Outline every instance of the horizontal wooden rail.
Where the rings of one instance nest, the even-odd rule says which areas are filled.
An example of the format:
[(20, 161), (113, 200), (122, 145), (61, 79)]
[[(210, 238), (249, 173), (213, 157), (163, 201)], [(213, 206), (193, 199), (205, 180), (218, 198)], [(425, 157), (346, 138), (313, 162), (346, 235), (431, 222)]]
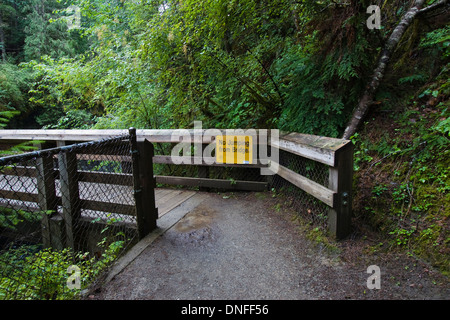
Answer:
[(160, 176), (156, 175), (155, 177), (157, 183), (172, 185), (190, 186), (197, 187), (213, 188), (222, 189), (234, 190), (251, 191), (263, 191), (267, 190), (268, 186), (267, 182), (244, 181), (236, 180), (213, 179), (205, 178), (178, 177), (172, 176)]
[(278, 141), (272, 141), (271, 145), (280, 149), (300, 156), (309, 159), (334, 167), (336, 164), (336, 153), (342, 148), (351, 142), (347, 140), (332, 138), (310, 135), (297, 133), (281, 134)]
[[(12, 207), (18, 210), (23, 210), (33, 212), (37, 212), (42, 211), (37, 204), (39, 201), (39, 195), (35, 193), (20, 192), (7, 190), (0, 190), (0, 197), (4, 199), (14, 200), (22, 202), (36, 203), (36, 205), (31, 205), (20, 203), (14, 203), (11, 205), (9, 205), (4, 202), (0, 203), (0, 207)], [(135, 216), (135, 209), (134, 205), (131, 205), (119, 203), (105, 202), (92, 200), (88, 200), (80, 199), (80, 207), (81, 209), (126, 215)], [(61, 197), (56, 197), (58, 205), (61, 205)]]
[[(45, 130), (23, 129), (5, 129), (0, 131), (0, 139), (6, 142), (18, 140), (25, 141), (35, 140), (46, 141), (57, 141), (84, 142), (103, 139), (128, 134), (128, 129), (97, 129), (93, 130), (71, 129), (65, 130), (51, 129)], [(137, 129), (136, 133), (138, 141), (146, 140), (153, 143), (172, 143), (185, 142), (189, 143), (200, 142), (205, 144), (214, 142), (216, 135), (223, 135), (227, 134), (227, 129), (213, 129), (215, 131), (187, 129)], [(241, 130), (242, 134), (250, 134), (257, 138), (260, 130), (256, 129)], [(196, 133), (201, 135), (202, 139), (198, 141), (194, 139)], [(266, 143), (263, 141), (258, 141), (258, 143)]]
[(0, 190), (0, 197), (5, 199), (18, 200), (28, 202), (38, 202), (38, 194), (36, 193), (23, 192), (12, 190)]
[[(155, 175), (156, 182), (161, 184), (174, 185), (194, 186), (201, 187), (225, 189), (237, 190), (258, 191), (267, 190), (267, 182), (242, 181), (238, 180), (216, 179), (189, 177), (181, 177), (165, 176)], [(78, 182), (97, 183), (126, 186), (133, 186), (133, 178), (132, 174), (96, 172), (88, 171), (78, 171)], [(22, 167), (21, 170), (17, 170), (8, 168), (3, 171), (3, 174), (8, 175), (16, 175), (20, 176), (37, 177), (36, 169), (31, 167), (25, 168)], [(56, 181), (59, 181), (59, 171), (55, 169), (53, 174)], [(13, 193), (16, 191), (8, 191), (8, 194)], [(0, 189), (0, 194), (7, 191), (1, 190)]]
[[(78, 171), (78, 180), (82, 182), (98, 183), (118, 185), (127, 186), (133, 186), (132, 174), (116, 173), (103, 172), (87, 171)], [(32, 167), (18, 167), (13, 168), (6, 168), (2, 170), (2, 175), (18, 176), (29, 177), (37, 178), (37, 172), (36, 168)], [(59, 180), (59, 171), (55, 168), (53, 171), (53, 177), (55, 180)]]
[(100, 183), (116, 185), (127, 186), (133, 186), (133, 178), (132, 174), (114, 173), (97, 172), (87, 171), (78, 171), (79, 177), (79, 181), (83, 182), (96, 183)]
[(100, 201), (88, 200), (81, 200), (81, 208), (83, 209), (95, 211), (99, 211), (103, 212), (120, 214), (127, 215), (135, 216), (135, 205), (130, 205), (118, 203), (104, 202)]
[(334, 198), (336, 193), (320, 184), (317, 183), (283, 166), (279, 165), (278, 173), (277, 174), (294, 185), (318, 199), (326, 204), (331, 207), (335, 206), (334, 205)]
[(36, 177), (37, 175), (37, 171), (35, 167), (15, 166), (14, 168), (10, 167), (6, 167), (2, 169), (1, 175), (21, 176), (28, 177)]
[[(263, 164), (259, 162), (252, 164), (236, 164), (216, 163), (214, 157), (180, 157), (178, 160), (182, 161), (182, 164), (191, 165), (207, 166), (226, 167), (249, 168), (261, 168), (268, 167), (268, 164)], [(153, 163), (164, 164), (176, 164), (171, 156), (159, 155), (155, 155), (153, 158)]]

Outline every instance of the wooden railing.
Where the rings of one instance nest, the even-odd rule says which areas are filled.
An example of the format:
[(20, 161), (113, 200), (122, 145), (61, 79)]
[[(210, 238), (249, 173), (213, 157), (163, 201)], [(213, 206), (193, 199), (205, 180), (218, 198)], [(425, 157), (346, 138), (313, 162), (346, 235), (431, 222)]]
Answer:
[(128, 231), (137, 230), (137, 235), (142, 238), (155, 228), (158, 214), (155, 204), (155, 185), (152, 168), (153, 145), (147, 141), (137, 142), (135, 133), (131, 129), (129, 135), (63, 146), (64, 141), (57, 141), (58, 147), (48, 148), (49, 144), (42, 144), (43, 150), (0, 158), (0, 207), (4, 209), (0, 218), (9, 223), (2, 225), (14, 230), (13, 224), (21, 221), (8, 217), (17, 217), (25, 213), (30, 221), (21, 224), (21, 229), (31, 228), (31, 221), (41, 220), (42, 243), (45, 247), (60, 248), (67, 247), (78, 248), (90, 237), (89, 230), (96, 230), (106, 225), (119, 224)]
[(277, 174), (311, 195), (328, 205), (330, 209), (328, 213), (328, 228), (330, 232), (338, 238), (345, 238), (351, 231), (352, 197), (353, 165), (353, 145), (351, 141), (347, 140), (293, 133), (289, 133), (281, 136), (278, 142), (273, 144), (280, 149), (305, 158), (310, 159), (328, 166), (328, 185), (326, 186), (320, 184), (294, 172), (286, 167), (279, 166)]
[[(352, 178), (353, 168), (353, 144), (348, 140), (339, 139), (295, 133), (281, 133), (278, 139), (257, 139), (255, 143), (258, 147), (265, 144), (272, 149), (272, 153), (281, 150), (328, 166), (328, 185), (322, 185), (282, 165), (256, 157), (256, 161), (252, 164), (229, 164), (217, 163), (206, 157), (197, 158), (188, 156), (184, 164), (199, 166), (199, 177), (154, 176), (157, 183), (176, 185), (193, 186), (204, 188), (219, 188), (224, 189), (258, 191), (267, 190), (269, 185), (267, 181), (254, 181), (215, 179), (206, 178), (208, 167), (216, 166), (229, 167), (264, 168), (270, 167), (273, 172), (324, 203), (330, 207), (328, 215), (328, 226), (330, 233), (339, 238), (345, 238), (351, 231)], [(96, 140), (128, 133), (128, 130), (0, 130), (0, 142), (6, 146), (16, 144), (20, 141), (39, 140), (52, 141), (79, 142)], [(174, 140), (174, 130), (163, 130), (137, 129), (136, 133), (138, 141), (148, 141), (152, 143), (176, 143), (180, 142), (205, 145), (214, 143), (215, 136), (206, 134), (205, 130), (200, 131), (190, 130), (182, 130), (190, 135)], [(160, 164), (174, 164), (173, 158), (168, 155), (155, 154), (153, 158), (153, 163)], [(227, 130), (215, 130), (225, 135)], [(257, 137), (261, 130), (255, 131)]]

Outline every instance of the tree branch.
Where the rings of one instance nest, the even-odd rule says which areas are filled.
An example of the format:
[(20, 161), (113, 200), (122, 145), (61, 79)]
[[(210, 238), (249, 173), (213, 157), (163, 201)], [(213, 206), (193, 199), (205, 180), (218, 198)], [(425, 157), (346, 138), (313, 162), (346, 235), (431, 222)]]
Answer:
[(420, 10), (419, 9), (418, 15), (426, 14), (427, 13), (432, 11), (436, 9), (438, 9), (448, 4), (448, 0), (441, 0), (427, 7)]
[(363, 121), (370, 107), (373, 103), (373, 99), (381, 81), (383, 79), (386, 68), (395, 49), (404, 33), (416, 16), (422, 9), (425, 0), (416, 0), (414, 4), (404, 15), (388, 39), (382, 52), (377, 66), (370, 81), (366, 87), (366, 89), (359, 101), (358, 105), (353, 114), (344, 132), (343, 137), (344, 139), (348, 139), (355, 133), (359, 126)]

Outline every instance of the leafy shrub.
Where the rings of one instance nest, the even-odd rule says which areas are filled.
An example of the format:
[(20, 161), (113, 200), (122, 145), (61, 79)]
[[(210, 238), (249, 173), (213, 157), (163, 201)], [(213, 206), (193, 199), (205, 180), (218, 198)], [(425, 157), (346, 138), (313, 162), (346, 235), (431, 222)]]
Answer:
[[(41, 249), (35, 245), (24, 245), (17, 248), (11, 248), (0, 255), (0, 300), (19, 299), (21, 300), (26, 299), (40, 300), (45, 299), (74, 299), (78, 297), (83, 289), (87, 288), (91, 282), (95, 280), (110, 264), (116, 257), (119, 252), (123, 247), (125, 241), (119, 240), (110, 243), (105, 239), (98, 245), (103, 245), (106, 249), (99, 259), (94, 258), (89, 258), (89, 253), (83, 252), (74, 252), (70, 249), (57, 250), (49, 249)], [(80, 279), (81, 289), (69, 289), (67, 284), (69, 276), (68, 268), (75, 265), (81, 270)]]

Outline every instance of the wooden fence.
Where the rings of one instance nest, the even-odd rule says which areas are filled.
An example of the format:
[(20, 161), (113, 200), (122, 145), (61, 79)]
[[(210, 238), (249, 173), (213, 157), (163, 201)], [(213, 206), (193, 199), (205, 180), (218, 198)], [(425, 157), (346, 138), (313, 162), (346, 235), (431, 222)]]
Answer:
[[(155, 176), (155, 182), (165, 184), (236, 190), (258, 191), (267, 190), (269, 186), (268, 181), (255, 181), (220, 179), (213, 179), (207, 178), (207, 170), (211, 167), (272, 168), (277, 175), (329, 206), (328, 221), (329, 232), (340, 239), (346, 237), (351, 231), (352, 178), (353, 170), (353, 144), (348, 140), (339, 139), (295, 133), (282, 133), (275, 139), (260, 139), (261, 133), (267, 134), (267, 130), (254, 130), (255, 145), (259, 147), (264, 146), (271, 149), (271, 154), (276, 153), (278, 149), (299, 157), (312, 160), (328, 167), (328, 185), (322, 185), (278, 163), (271, 162), (259, 157), (251, 164), (230, 164), (218, 163), (207, 157), (189, 157), (185, 159), (184, 165), (199, 166), (198, 177), (170, 176)], [(128, 130), (0, 130), (0, 142), (6, 147), (16, 144), (20, 141), (39, 140), (61, 144), (96, 140), (128, 133)], [(184, 135), (174, 139), (175, 130), (162, 130), (140, 129), (136, 131), (137, 141), (142, 145), (140, 154), (147, 154), (151, 144), (174, 144), (182, 142), (189, 144), (204, 146), (214, 143), (217, 135), (208, 134), (208, 130), (183, 130)], [(154, 164), (176, 164), (172, 156), (165, 154), (155, 154), (152, 158)], [(102, 181), (103, 174), (91, 174), (81, 178), (91, 181)], [(133, 167), (134, 171), (139, 168), (141, 177), (152, 171), (143, 164), (140, 168)], [(214, 130), (215, 133), (227, 134), (227, 130)], [(121, 157), (124, 162), (130, 161), (131, 157)], [(116, 179), (123, 182), (130, 178), (121, 178)]]
[[(57, 147), (48, 148), (49, 143), (42, 144), (43, 150), (0, 158), (0, 206), (6, 208), (4, 219), (12, 209), (16, 216), (22, 212), (34, 213), (35, 218), (40, 218), (41, 226), (42, 243), (45, 247), (60, 248), (66, 247), (77, 248), (96, 232), (107, 226), (118, 225), (130, 232), (137, 227), (137, 235), (142, 238), (155, 228), (158, 215), (155, 205), (155, 184), (152, 168), (153, 145), (147, 141), (136, 142), (135, 130), (130, 130), (130, 135), (96, 141), (65, 145), (67, 141), (56, 141)], [(11, 225), (10, 230), (17, 229)], [(26, 227), (31, 227), (29, 222)]]

